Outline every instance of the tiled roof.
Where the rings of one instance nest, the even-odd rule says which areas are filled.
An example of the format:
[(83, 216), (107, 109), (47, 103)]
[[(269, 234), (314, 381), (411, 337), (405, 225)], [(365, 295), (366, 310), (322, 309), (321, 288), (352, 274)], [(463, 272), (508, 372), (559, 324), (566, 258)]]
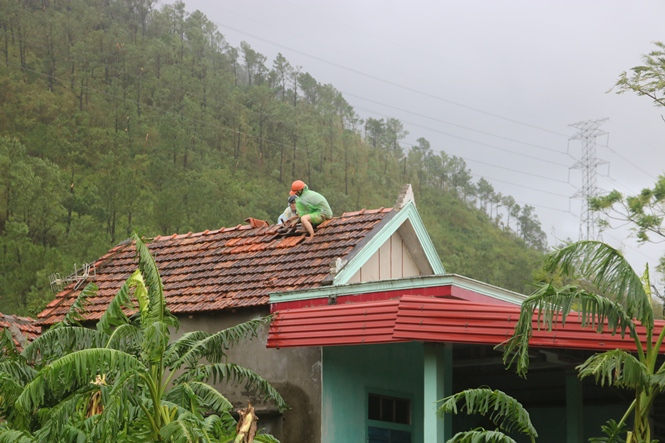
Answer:
[(17, 338), (17, 332), (21, 334), (29, 342), (30, 342), (37, 338), (41, 331), (41, 328), (35, 324), (35, 320), (28, 317), (21, 317), (13, 315), (5, 315), (0, 312), (0, 330), (8, 328), (14, 338), (14, 342), (18, 349), (21, 350), (23, 344)]
[[(269, 305), (269, 293), (319, 287), (329, 274), (331, 260), (345, 257), (361, 248), (367, 238), (375, 234), (377, 225), (388, 216), (395, 213), (390, 207), (349, 213), (327, 221), (318, 227), (314, 238), (307, 238), (304, 233), (284, 234), (278, 225), (255, 227), (250, 224), (216, 230), (154, 238), (148, 245), (155, 259), (162, 278), (168, 307), (174, 313), (188, 313), (221, 310), (231, 308)], [(116, 246), (94, 263), (96, 274), (89, 278), (99, 286), (98, 294), (89, 301), (84, 318), (88, 320), (98, 320), (120, 287), (136, 268), (135, 249), (131, 242), (125, 242)], [(58, 294), (39, 316), (39, 324), (52, 324), (62, 320), (84, 285), (70, 285)]]

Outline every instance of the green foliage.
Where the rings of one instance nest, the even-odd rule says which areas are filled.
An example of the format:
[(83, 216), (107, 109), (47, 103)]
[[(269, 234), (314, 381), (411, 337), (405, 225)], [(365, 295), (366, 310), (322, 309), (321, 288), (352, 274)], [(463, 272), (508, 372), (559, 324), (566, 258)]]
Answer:
[[(6, 422), (0, 430), (0, 440), (80, 442), (145, 441), (184, 442), (229, 441), (235, 436), (235, 421), (231, 415), (232, 404), (207, 381), (244, 384), (246, 389), (275, 404), (283, 411), (287, 406), (279, 393), (261, 377), (250, 370), (233, 364), (220, 362), (227, 359), (225, 350), (257, 335), (258, 331), (270, 321), (269, 317), (250, 321), (213, 334), (201, 332), (190, 333), (171, 343), (170, 330), (179, 326), (177, 320), (166, 309), (162, 283), (153, 258), (139, 238), (134, 235), (139, 267), (114, 298), (95, 330), (69, 322), (53, 327), (34, 341), (19, 355), (9, 346), (4, 360), (0, 360), (0, 418)], [(72, 309), (82, 309), (85, 304), (81, 296)], [(138, 313), (128, 318), (121, 308)], [(89, 295), (97, 289), (89, 285), (84, 292)], [(74, 319), (78, 317), (70, 312), (67, 318)], [(267, 435), (265, 441), (274, 441)]]
[[(660, 239), (665, 238), (665, 232), (662, 226), (665, 215), (665, 176), (660, 175), (652, 188), (645, 188), (638, 195), (630, 196), (625, 196), (615, 190), (608, 195), (595, 198), (590, 201), (590, 207), (598, 211), (604, 212), (610, 220), (618, 220), (631, 223), (636, 234), (637, 239), (641, 242), (652, 241), (654, 235)], [(661, 42), (654, 42), (656, 48), (642, 58), (644, 64), (631, 68), (630, 73), (623, 71), (614, 87), (617, 94), (632, 92), (639, 96), (644, 96), (652, 100), (653, 104), (658, 107), (665, 106), (665, 84), (663, 80), (665, 73), (665, 44)], [(660, 260), (659, 270), (665, 273), (665, 255)]]
[(630, 74), (624, 71), (620, 76), (615, 86), (618, 95), (630, 91), (635, 93), (639, 96), (645, 96), (651, 99), (656, 106), (665, 106), (665, 101), (663, 101), (663, 77), (665, 73), (665, 45), (661, 42), (654, 42), (656, 49), (643, 57), (644, 64), (632, 68)]
[[(630, 223), (638, 241), (640, 242), (659, 241), (665, 237), (665, 231), (662, 226), (665, 218), (665, 175), (661, 175), (652, 188), (645, 188), (638, 195), (626, 196), (615, 190), (604, 196), (597, 197), (590, 199), (590, 207), (594, 210), (604, 213), (608, 218), (604, 222), (605, 228), (611, 227), (611, 222), (616, 220), (622, 223)], [(665, 255), (660, 260), (659, 271), (665, 272)]]
[(479, 428), (473, 430), (460, 432), (454, 435), (447, 443), (516, 443), (514, 439), (499, 431), (486, 430), (483, 428)]
[(501, 391), (487, 388), (477, 388), (466, 390), (440, 400), (441, 405), (437, 410), (437, 416), (441, 418), (447, 413), (457, 414), (459, 412), (465, 412), (469, 414), (479, 414), (488, 418), (497, 426), (497, 430), (492, 431), (481, 428), (456, 434), (448, 443), (483, 442), (515, 442), (512, 438), (505, 434), (516, 431), (527, 436), (534, 442), (538, 435), (530, 420), (529, 414), (517, 400)]
[[(582, 326), (601, 332), (608, 329), (612, 334), (620, 333), (622, 337), (627, 333), (637, 348), (636, 356), (619, 349), (594, 354), (578, 367), (579, 378), (592, 377), (602, 385), (616, 386), (633, 390), (634, 400), (624, 416), (618, 423), (609, 422), (602, 430), (608, 436), (597, 441), (619, 441), (619, 433), (624, 434), (625, 424), (632, 413), (633, 424), (630, 432), (638, 442), (651, 442), (651, 427), (649, 417), (655, 398), (665, 390), (665, 364), (658, 365), (657, 361), (665, 338), (665, 326), (656, 331), (650, 301), (650, 283), (647, 272), (641, 277), (637, 275), (619, 251), (601, 242), (587, 241), (569, 245), (550, 254), (545, 269), (552, 272), (557, 271), (579, 280), (585, 287), (574, 285), (557, 288), (550, 284), (544, 284), (522, 304), (521, 313), (513, 334), (504, 344), (504, 361), (509, 367), (514, 365), (521, 376), (526, 376), (529, 364), (528, 349), (534, 326), (551, 331), (558, 323), (564, 324), (571, 313), (581, 318)], [(645, 333), (640, 335), (636, 326), (639, 322), (645, 329)]]
[(600, 437), (590, 438), (590, 443), (623, 443), (626, 441), (620, 436), (627, 433), (627, 428), (624, 422), (617, 423), (615, 420), (609, 420), (606, 425), (601, 426), (602, 431), (605, 435)]
[[(413, 183), (421, 211), (431, 210), (426, 222), (429, 232), (439, 231), (436, 243), (449, 272), (461, 273), (519, 291), (523, 290), (545, 241), (532, 207), (521, 207), (494, 192), (486, 180), (476, 186), (463, 159), (447, 154), (421, 137), (412, 149), (402, 148), (406, 133), (401, 122), (395, 118), (361, 120), (339, 91), (293, 66), (280, 54), (268, 68), (266, 58), (243, 41), (238, 49), (230, 46), (212, 22), (199, 12), (188, 13), (183, 2), (160, 5), (151, 0), (137, 2), (91, 1), (46, 2), (37, 9), (32, 3), (0, 0), (0, 243), (0, 304), (4, 312), (35, 316), (52, 297), (48, 277), (50, 273), (71, 274), (74, 263), (91, 262), (133, 232), (151, 236), (240, 225), (248, 216), (274, 221), (284, 209), (290, 182), (299, 178), (327, 198), (336, 215), (362, 208), (391, 207), (403, 183)], [(431, 205), (452, 204), (458, 214), (450, 218)], [(458, 240), (451, 237), (458, 230), (469, 230)], [(471, 219), (473, 228), (455, 225)]]

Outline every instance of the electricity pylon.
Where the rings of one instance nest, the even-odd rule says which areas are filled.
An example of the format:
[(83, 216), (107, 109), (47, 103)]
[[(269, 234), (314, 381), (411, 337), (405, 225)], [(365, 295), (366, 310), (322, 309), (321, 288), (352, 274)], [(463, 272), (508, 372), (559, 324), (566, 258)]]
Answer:
[(588, 202), (589, 198), (599, 195), (596, 185), (596, 170), (597, 166), (608, 162), (596, 157), (596, 138), (608, 133), (598, 128), (609, 118), (602, 119), (583, 121), (568, 125), (579, 130), (576, 134), (572, 136), (569, 140), (580, 140), (582, 143), (582, 157), (570, 169), (582, 169), (583, 181), (582, 186), (572, 197), (582, 199), (582, 207), (580, 221), (579, 240), (600, 240), (600, 234), (596, 232), (598, 221), (598, 214), (590, 210)]

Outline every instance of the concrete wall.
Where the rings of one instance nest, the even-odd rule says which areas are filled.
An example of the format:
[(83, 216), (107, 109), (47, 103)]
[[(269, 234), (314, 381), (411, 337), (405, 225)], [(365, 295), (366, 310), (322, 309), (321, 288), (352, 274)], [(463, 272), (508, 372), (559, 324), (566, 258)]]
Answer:
[(405, 244), (400, 234), (396, 232), (370, 258), (354, 276), (350, 279), (349, 283), (355, 283), (409, 277), (417, 276), (421, 275), (417, 265), (407, 249)]
[[(291, 408), (282, 415), (277, 412), (274, 405), (261, 403), (241, 386), (222, 385), (217, 388), (237, 407), (246, 407), (249, 400), (256, 407), (259, 419), (258, 426), (273, 434), (284, 443), (293, 442), (303, 442), (320, 443), (321, 415), (320, 411), (321, 399), (321, 348), (266, 349), (267, 327), (257, 338), (228, 350), (228, 363), (235, 363), (253, 370), (271, 383), (284, 398)], [(172, 338), (178, 337), (188, 332), (200, 330), (213, 333), (247, 320), (268, 314), (268, 307), (260, 309), (237, 310), (226, 313), (202, 313), (180, 317), (181, 329)]]

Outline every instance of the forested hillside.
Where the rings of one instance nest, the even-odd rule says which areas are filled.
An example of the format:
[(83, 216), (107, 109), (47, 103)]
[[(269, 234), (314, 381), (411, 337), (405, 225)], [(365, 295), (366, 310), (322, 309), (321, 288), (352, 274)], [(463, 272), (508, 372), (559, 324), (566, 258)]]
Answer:
[(48, 276), (52, 273), (70, 274), (76, 264), (93, 260), (134, 232), (148, 236), (236, 226), (249, 216), (274, 222), (285, 207), (291, 181), (300, 178), (327, 197), (336, 216), (347, 210), (392, 206), (403, 183), (413, 183), (418, 207), (447, 271), (462, 274), (522, 292), (545, 249), (545, 237), (531, 206), (520, 207), (511, 196), (501, 196), (483, 179), (475, 183), (463, 159), (445, 154), (446, 146), (432, 146), (422, 137), (414, 147), (403, 144), (406, 133), (400, 121), (390, 118), (380, 120), (360, 117), (333, 85), (320, 83), (303, 67), (293, 66), (281, 55), (270, 61), (245, 43), (233, 48), (203, 14), (186, 10), (182, 3), (157, 7), (153, 0), (0, 0), (0, 312), (33, 315), (52, 297)]

